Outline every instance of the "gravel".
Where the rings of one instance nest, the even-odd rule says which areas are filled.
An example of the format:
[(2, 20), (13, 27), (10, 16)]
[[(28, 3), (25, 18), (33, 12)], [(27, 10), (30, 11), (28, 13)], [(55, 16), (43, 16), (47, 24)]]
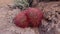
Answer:
[[(42, 25), (40, 29), (41, 33), (42, 34), (60, 34), (59, 31), (60, 33), (60, 28), (58, 27), (60, 24), (60, 16), (59, 18), (60, 14), (59, 15), (60, 11), (60, 3), (59, 5), (60, 2), (41, 2), (40, 4), (39, 2), (40, 6), (40, 7), (42, 7), (42, 11), (44, 12), (44, 19), (42, 21)], [(40, 5), (42, 5), (44, 6), (42, 6)], [(43, 4), (41, 4), (41, 3), (42, 3)], [(38, 4), (38, 6), (39, 6), (39, 5)]]
[(60, 34), (60, 2), (40, 2), (39, 5), (36, 6), (39, 8), (43, 11), (44, 15), (44, 20), (43, 18), (41, 27), (37, 28), (29, 28), (31, 27), (27, 28), (24, 28), (24, 29), (16, 26), (13, 21), (13, 20), (16, 14), (17, 15), (21, 10), (17, 8), (15, 9), (9, 8), (9, 6), (6, 6), (0, 7), (0, 34)]

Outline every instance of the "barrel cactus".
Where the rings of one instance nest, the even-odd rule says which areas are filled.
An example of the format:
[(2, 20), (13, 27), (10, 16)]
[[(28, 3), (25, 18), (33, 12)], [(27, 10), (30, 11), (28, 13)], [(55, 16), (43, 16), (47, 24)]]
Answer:
[(23, 10), (27, 8), (28, 6), (29, 8), (29, 5), (28, 0), (14, 0), (14, 2), (15, 6), (16, 6), (21, 9)]

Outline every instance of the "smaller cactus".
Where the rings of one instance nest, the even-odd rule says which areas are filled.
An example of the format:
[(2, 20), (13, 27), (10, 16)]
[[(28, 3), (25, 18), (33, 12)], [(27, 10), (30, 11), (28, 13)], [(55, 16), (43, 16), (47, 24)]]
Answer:
[(29, 4), (27, 0), (16, 0), (14, 1), (16, 6), (21, 9), (23, 10), (27, 8), (28, 6), (29, 8)]

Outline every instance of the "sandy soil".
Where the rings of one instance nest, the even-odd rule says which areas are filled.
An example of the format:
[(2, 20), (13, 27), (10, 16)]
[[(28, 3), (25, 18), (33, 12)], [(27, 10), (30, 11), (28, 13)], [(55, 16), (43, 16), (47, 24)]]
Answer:
[[(40, 2), (38, 6), (36, 7), (39, 7), (44, 13), (44, 19), (42, 21), (42, 26), (38, 28), (29, 28), (31, 27), (27, 28), (22, 28), (18, 27), (14, 24), (13, 20), (16, 14), (17, 15), (20, 11), (20, 9), (14, 9), (10, 8), (6, 5), (5, 7), (5, 4), (3, 2), (7, 3), (8, 2), (9, 4), (10, 2), (8, 0), (4, 1), (6, 0), (2, 1), (0, 0), (2, 4), (4, 4), (4, 6), (2, 7), (0, 7), (0, 34), (60, 34), (60, 26), (59, 28), (60, 24), (60, 2)], [(58, 17), (55, 16), (56, 14), (57, 16)], [(7, 2), (6, 2), (6, 1), (7, 1)]]
[(0, 6), (3, 6), (8, 4), (12, 4), (14, 0), (0, 0)]

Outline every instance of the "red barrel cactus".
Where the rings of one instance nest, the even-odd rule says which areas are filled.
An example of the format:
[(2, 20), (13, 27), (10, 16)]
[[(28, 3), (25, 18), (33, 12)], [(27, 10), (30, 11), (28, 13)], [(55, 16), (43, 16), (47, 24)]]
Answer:
[(16, 25), (23, 28), (28, 27), (28, 23), (27, 18), (25, 14), (25, 12), (20, 12), (14, 19), (14, 21), (15, 25)]
[(27, 13), (28, 19), (29, 17), (29, 22), (32, 27), (39, 27), (37, 26), (41, 25), (41, 21), (43, 17), (43, 14), (40, 9), (36, 8), (28, 8), (27, 11), (28, 9)]
[(26, 27), (30, 26), (35, 27), (39, 27), (41, 25), (41, 21), (43, 17), (43, 14), (40, 9), (36, 8), (29, 8), (19, 13), (14, 19), (14, 21), (17, 26), (25, 28)]

